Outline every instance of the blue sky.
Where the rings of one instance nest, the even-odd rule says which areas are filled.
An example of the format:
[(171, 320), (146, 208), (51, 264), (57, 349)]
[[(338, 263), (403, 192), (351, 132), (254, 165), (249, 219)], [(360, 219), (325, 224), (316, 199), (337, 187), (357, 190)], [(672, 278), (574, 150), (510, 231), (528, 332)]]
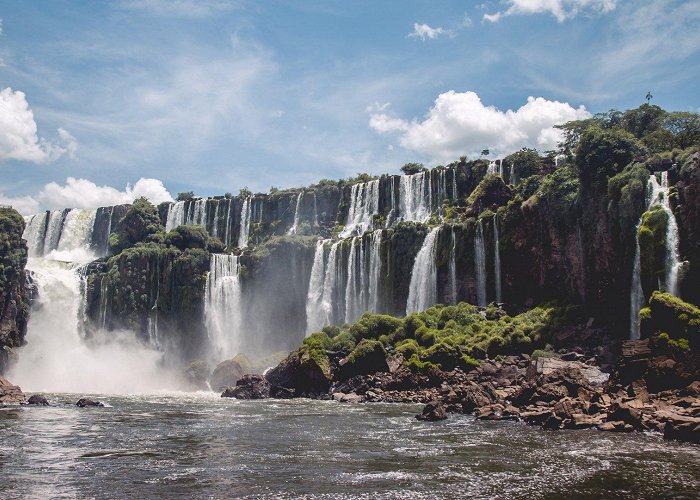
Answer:
[(0, 5), (0, 203), (12, 203), (26, 212), (65, 205), (88, 207), (121, 201), (143, 193), (158, 201), (185, 189), (207, 196), (248, 187), (256, 191), (305, 185), (323, 178), (347, 177), (360, 172), (395, 172), (408, 160), (434, 165), (489, 147), (495, 156), (528, 146), (544, 149), (556, 142), (552, 124), (612, 108), (625, 109), (640, 104), (650, 89), (655, 103), (668, 109), (699, 110), (700, 66), (700, 2), (674, 0), (512, 0), (477, 2), (455, 1), (328, 1), (118, 0), (101, 2), (4, 0)]

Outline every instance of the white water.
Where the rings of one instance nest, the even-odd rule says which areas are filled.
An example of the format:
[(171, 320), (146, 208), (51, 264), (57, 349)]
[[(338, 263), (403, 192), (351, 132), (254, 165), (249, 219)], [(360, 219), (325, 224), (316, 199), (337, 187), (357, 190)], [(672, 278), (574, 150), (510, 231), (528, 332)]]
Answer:
[(432, 191), (431, 176), (429, 171), (425, 171), (410, 175), (401, 176), (400, 193), (400, 219), (408, 221), (425, 222), (430, 218), (432, 209)]
[(169, 231), (176, 227), (180, 225), (184, 225), (185, 221), (185, 201), (178, 201), (168, 207), (168, 210), (166, 220), (166, 231)]
[(396, 194), (396, 190), (395, 181), (400, 178), (396, 176), (392, 176), (390, 182), (390, 210), (387, 216), (386, 220), (385, 227), (390, 227), (395, 221), (398, 215), (399, 208), (397, 205)]
[(248, 196), (243, 202), (241, 210), (239, 235), (238, 242), (238, 248), (246, 248), (248, 245), (248, 241), (250, 228), (251, 218), (251, 200)]
[(416, 257), (412, 271), (406, 310), (406, 314), (422, 311), (436, 304), (437, 302), (437, 269), (435, 259), (437, 237), (440, 230), (439, 226), (431, 229), (425, 239), (421, 248)]
[(350, 252), (348, 258), (347, 275), (345, 295), (345, 323), (353, 323), (359, 317), (361, 306), (361, 300), (360, 295), (362, 286), (361, 283), (360, 270), (363, 264), (361, 256), (363, 246), (361, 237), (353, 237), (351, 243)]
[[(26, 391), (78, 392), (83, 393), (130, 393), (175, 388), (174, 377), (159, 367), (162, 354), (138, 342), (133, 333), (125, 331), (96, 332), (86, 339), (82, 332), (82, 326), (85, 302), (82, 265), (96, 257), (89, 251), (94, 211), (72, 210), (67, 214), (65, 224), (57, 229), (58, 236), (52, 235), (60, 248), (50, 252), (46, 257), (30, 257), (26, 266), (37, 288), (37, 296), (29, 320), (26, 345), (18, 350), (18, 360), (8, 376)], [(28, 228), (24, 235), (32, 247), (37, 247), (36, 233)]]
[(208, 336), (212, 349), (212, 361), (217, 362), (231, 358), (238, 353), (242, 343), (241, 333), (242, 309), (242, 297), (240, 279), (240, 268), (237, 256), (224, 254), (211, 254), (210, 271), (207, 277), (205, 293), (205, 314)]
[(451, 304), (457, 304), (457, 288), (456, 265), (456, 239), (454, 229), (454, 227), (451, 227), (451, 246), (449, 268), (449, 275), (450, 297)]
[[(660, 173), (661, 183), (659, 183), (655, 174), (650, 175), (647, 186), (648, 197), (646, 211), (650, 210), (655, 206), (660, 206), (667, 215), (666, 247), (665, 264), (665, 278), (663, 283), (659, 282), (659, 288), (674, 295), (678, 295), (678, 273), (681, 263), (679, 253), (679, 242), (677, 221), (670, 206), (669, 199), (668, 173), (664, 171)], [(630, 292), (630, 338), (635, 339), (640, 338), (639, 325), (639, 313), (646, 301), (641, 283), (641, 261), (639, 241), (639, 229), (643, 220), (643, 214), (635, 228), (636, 240), (635, 254), (633, 263), (632, 282)]]
[(234, 199), (227, 199), (228, 206), (227, 207), (227, 212), (225, 225), (224, 240), (224, 244), (226, 245), (227, 249), (231, 242), (231, 234), (230, 236), (232, 222), (231, 218), (232, 210), (234, 203)]
[(495, 281), (496, 303), (502, 303), (502, 293), (501, 270), (500, 247), (499, 236), (498, 217), (496, 214), (493, 219), (494, 243), (494, 273)]
[(374, 215), (378, 213), (379, 209), (379, 180), (375, 180), (367, 182), (355, 184), (351, 186), (350, 201), (350, 205), (344, 229), (340, 235), (341, 239), (354, 235), (360, 235), (371, 229)]
[(373, 312), (379, 312), (379, 285), (382, 270), (381, 263), (381, 256), (382, 230), (375, 230), (372, 235), (369, 262), (368, 302), (367, 309)]
[(329, 240), (319, 240), (316, 246), (307, 295), (306, 308), (307, 327), (306, 330), (307, 335), (321, 329), (325, 324), (327, 316), (324, 311), (322, 303), (324, 291), (325, 263), (324, 256), (324, 245)]
[(296, 202), (295, 209), (294, 219), (292, 227), (289, 229), (288, 234), (290, 235), (294, 235), (297, 233), (300, 222), (301, 210), (301, 205), (303, 197), (304, 192), (302, 190), (297, 196)]
[(487, 305), (486, 280), (485, 243), (484, 245), (483, 225), (481, 219), (477, 223), (476, 232), (474, 240), (475, 273), (476, 279), (477, 305), (484, 307)]

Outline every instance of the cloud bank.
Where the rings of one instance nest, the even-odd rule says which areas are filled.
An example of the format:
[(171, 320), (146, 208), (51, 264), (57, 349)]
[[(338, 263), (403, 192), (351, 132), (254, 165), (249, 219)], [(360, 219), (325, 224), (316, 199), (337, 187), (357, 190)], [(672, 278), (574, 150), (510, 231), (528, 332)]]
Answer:
[(57, 132), (62, 144), (55, 144), (39, 137), (34, 115), (22, 91), (14, 91), (8, 87), (0, 90), (0, 162), (6, 160), (13, 160), (28, 161), (40, 164), (48, 163), (57, 159), (65, 153), (74, 158), (78, 147), (76, 139), (65, 129), (59, 128)]
[(380, 134), (397, 134), (403, 148), (430, 156), (437, 161), (448, 161), (464, 154), (477, 155), (487, 147), (494, 155), (505, 155), (527, 146), (542, 150), (553, 149), (561, 139), (560, 133), (554, 126), (568, 121), (587, 118), (592, 115), (582, 106), (574, 108), (568, 104), (537, 97), (528, 97), (527, 103), (518, 109), (502, 111), (493, 106), (485, 106), (476, 93), (449, 91), (439, 95), (424, 119), (410, 121), (390, 116), (386, 107), (370, 112), (369, 126)]
[(128, 183), (123, 191), (110, 186), (99, 186), (88, 180), (69, 177), (64, 185), (52, 182), (44, 186), (36, 196), (10, 197), (0, 194), (0, 204), (11, 205), (24, 215), (32, 214), (44, 209), (75, 208), (94, 209), (99, 207), (130, 203), (137, 198), (145, 197), (155, 204), (167, 201), (173, 201), (173, 197), (159, 179), (141, 178), (133, 186)]
[(508, 7), (505, 11), (499, 11), (493, 14), (484, 14), (483, 19), (490, 22), (498, 22), (504, 17), (515, 15), (550, 14), (556, 18), (558, 22), (562, 22), (568, 19), (575, 17), (580, 13), (584, 11), (591, 11), (599, 13), (606, 13), (615, 9), (618, 0), (504, 0)]
[(424, 41), (427, 39), (436, 39), (440, 35), (448, 33), (446, 30), (440, 27), (433, 28), (426, 24), (414, 23), (414, 31), (407, 36), (419, 38)]

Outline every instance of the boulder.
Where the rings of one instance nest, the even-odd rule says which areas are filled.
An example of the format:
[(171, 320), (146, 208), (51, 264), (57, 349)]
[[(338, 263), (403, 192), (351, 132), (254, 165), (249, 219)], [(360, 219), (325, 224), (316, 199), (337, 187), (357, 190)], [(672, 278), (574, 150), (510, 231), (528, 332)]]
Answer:
[(277, 399), (291, 399), (295, 397), (295, 390), (283, 387), (271, 387), (270, 392), (270, 397)]
[(326, 393), (330, 387), (331, 379), (327, 359), (320, 359), (302, 351), (294, 351), (277, 366), (266, 373), (265, 377), (273, 390), (278, 387), (294, 390), (295, 395)]
[(49, 404), (48, 400), (42, 395), (38, 394), (35, 394), (30, 397), (28, 401), (28, 405), (48, 406)]
[(642, 422), (641, 413), (638, 409), (625, 403), (619, 402), (612, 404), (607, 413), (607, 421), (621, 421), (629, 425), (638, 430), (642, 430), (644, 426)]
[(82, 398), (77, 401), (76, 406), (83, 408), (86, 407), (104, 407), (104, 404), (101, 402), (93, 400), (86, 398)]
[(337, 392), (333, 394), (333, 400), (340, 402), (354, 403), (362, 402), (366, 399), (364, 397), (355, 393), (347, 393)]
[(670, 412), (666, 412), (666, 421), (664, 429), (664, 439), (685, 441), (700, 444), (700, 418), (676, 414)]
[(416, 419), (423, 421), (436, 421), (443, 420), (447, 419), (446, 411), (443, 405), (438, 401), (430, 401), (423, 409), (421, 414), (416, 415)]
[(471, 413), (478, 408), (486, 406), (493, 402), (491, 397), (478, 385), (473, 382), (461, 391), (462, 405), (462, 409), (464, 413)]
[(183, 371), (184, 371), (184, 379), (191, 388), (195, 390), (205, 390), (209, 388), (209, 386), (207, 382), (210, 376), (210, 367), (209, 363), (203, 360), (195, 360), (188, 364)]
[(17, 405), (26, 403), (25, 397), (19, 386), (14, 385), (6, 379), (0, 376), (0, 405)]
[(266, 379), (263, 376), (257, 375), (246, 374), (237, 381), (235, 387), (227, 387), (222, 394), (221, 397), (231, 397), (239, 399), (264, 399), (270, 397), (270, 385)]
[(335, 378), (339, 380), (346, 380), (352, 377), (360, 375), (368, 375), (380, 372), (389, 372), (390, 368), (387, 362), (387, 354), (381, 342), (373, 340), (363, 339), (355, 348), (350, 355), (340, 361), (338, 370), (336, 374)]
[(238, 381), (246, 372), (246, 369), (237, 361), (233, 359), (223, 361), (216, 366), (210, 377), (209, 384), (213, 391), (224, 390), (225, 388), (235, 386)]
[(579, 385), (586, 385), (594, 387), (601, 386), (610, 379), (608, 374), (601, 371), (598, 367), (588, 365), (578, 361), (567, 361), (554, 357), (540, 357), (531, 362), (526, 374), (528, 380), (533, 381), (536, 377), (541, 376), (546, 380), (557, 379), (568, 379), (573, 380)]

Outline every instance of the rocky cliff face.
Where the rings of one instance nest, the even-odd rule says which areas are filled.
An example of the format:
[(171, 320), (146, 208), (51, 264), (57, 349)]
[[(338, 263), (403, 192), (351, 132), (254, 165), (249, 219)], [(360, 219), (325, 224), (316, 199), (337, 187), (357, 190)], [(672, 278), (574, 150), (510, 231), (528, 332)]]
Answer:
[(4, 372), (10, 359), (12, 350), (22, 345), (26, 334), (29, 311), (29, 296), (27, 286), (27, 280), (24, 269), (27, 261), (27, 245), (22, 239), (22, 234), (24, 230), (24, 222), (20, 214), (10, 208), (0, 208), (0, 373)]

